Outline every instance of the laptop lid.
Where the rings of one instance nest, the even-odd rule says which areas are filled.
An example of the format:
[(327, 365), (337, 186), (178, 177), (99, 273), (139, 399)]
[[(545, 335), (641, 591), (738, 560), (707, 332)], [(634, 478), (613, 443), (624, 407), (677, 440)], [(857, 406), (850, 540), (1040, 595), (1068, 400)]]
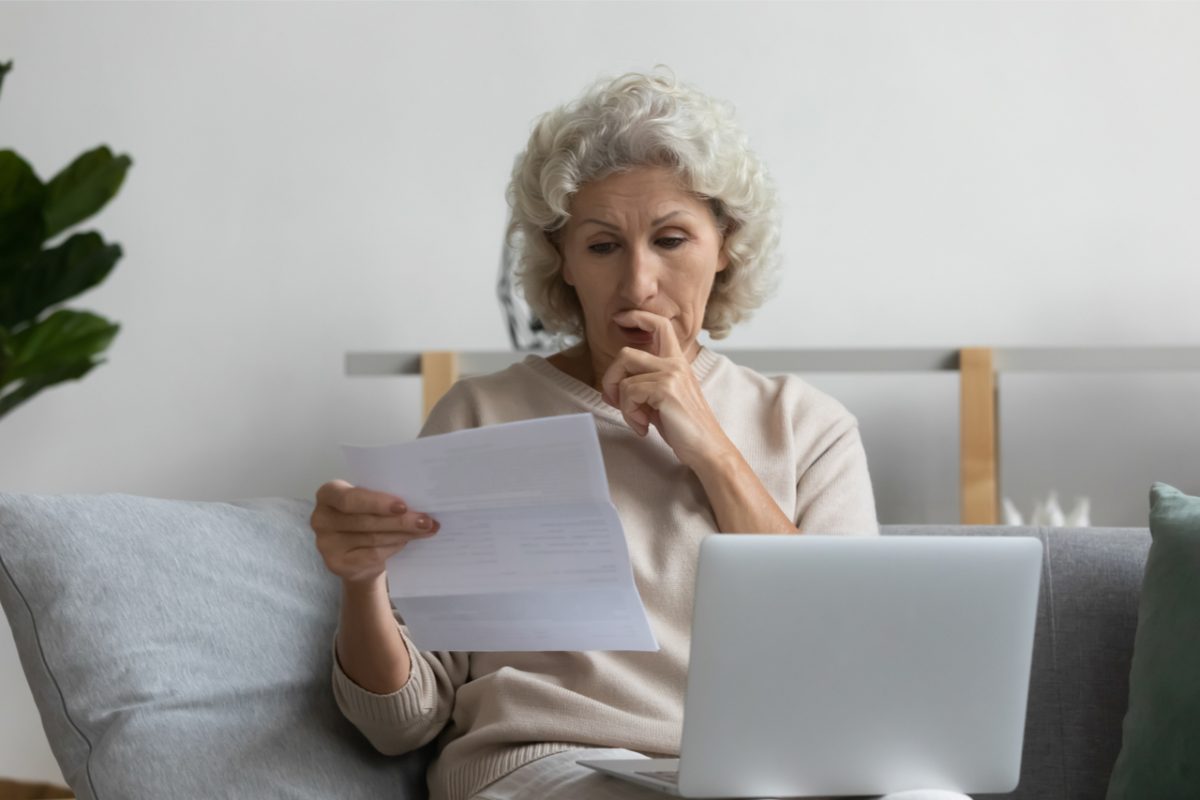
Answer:
[(679, 790), (686, 797), (729, 797), (880, 794), (919, 788), (938, 788), (970, 793), (1009, 793), (1018, 783), (1042, 556), (1041, 541), (1027, 537), (875, 537), (720, 534), (706, 537), (700, 549), (680, 759)]

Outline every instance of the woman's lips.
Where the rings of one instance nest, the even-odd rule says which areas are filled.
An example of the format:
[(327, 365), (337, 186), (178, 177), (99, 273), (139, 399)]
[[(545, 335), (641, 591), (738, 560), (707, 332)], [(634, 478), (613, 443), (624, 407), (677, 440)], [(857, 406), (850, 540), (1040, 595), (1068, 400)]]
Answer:
[(650, 344), (653, 340), (653, 332), (634, 327), (632, 328), (621, 326), (618, 327), (623, 336), (630, 341), (637, 344)]

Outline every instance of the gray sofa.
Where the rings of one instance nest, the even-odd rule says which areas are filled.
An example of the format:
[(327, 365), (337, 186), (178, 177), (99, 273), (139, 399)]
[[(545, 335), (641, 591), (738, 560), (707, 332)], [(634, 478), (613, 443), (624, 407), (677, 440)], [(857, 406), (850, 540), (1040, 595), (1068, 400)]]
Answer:
[[(431, 747), (399, 758), (377, 754), (335, 709), (330, 685), (331, 643), (337, 616), (338, 581), (326, 572), (313, 547), (307, 499), (261, 498), (224, 503), (165, 500), (124, 495), (21, 495), (0, 493), (0, 596), (53, 751), (76, 795), (89, 800), (157, 800), (164, 797), (359, 798), (426, 798), (423, 775)], [(1102, 799), (1120, 743), (1141, 581), (1150, 542), (1148, 529), (1056, 529), (938, 526), (885, 526), (884, 535), (1034, 535), (1046, 546), (1020, 787), (1009, 797), (1066, 800)]]
[(1011, 798), (1015, 800), (1099, 800), (1105, 796), (1110, 772), (1120, 750), (1122, 721), (1126, 710), (1129, 673), (1136, 630), (1139, 592), (1151, 540), (1148, 528), (1094, 528), (1076, 529), (992, 526), (882, 526), (883, 535), (988, 536), (1036, 536), (1045, 546), (1020, 782), (1016, 792), (1004, 795), (975, 795), (976, 800)]

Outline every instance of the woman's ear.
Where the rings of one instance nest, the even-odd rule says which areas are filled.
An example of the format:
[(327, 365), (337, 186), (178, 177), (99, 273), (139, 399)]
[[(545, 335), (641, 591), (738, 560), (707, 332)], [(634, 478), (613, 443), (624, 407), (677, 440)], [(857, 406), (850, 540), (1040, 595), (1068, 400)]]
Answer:
[(730, 256), (727, 248), (728, 234), (724, 230), (721, 234), (721, 239), (719, 247), (718, 260), (716, 271), (718, 273), (723, 272), (729, 266), (730, 260)]
[(718, 260), (716, 272), (722, 272), (729, 266), (730, 258), (727, 245), (730, 235), (737, 230), (737, 224), (729, 218), (722, 203), (715, 198), (710, 198), (709, 202), (720, 237)]
[(571, 273), (570, 265), (564, 255), (562, 243), (564, 236), (564, 229), (561, 228), (554, 231), (543, 231), (543, 235), (555, 250), (559, 257), (560, 263), (560, 272), (563, 278), (564, 282), (573, 287), (575, 285), (573, 276)]

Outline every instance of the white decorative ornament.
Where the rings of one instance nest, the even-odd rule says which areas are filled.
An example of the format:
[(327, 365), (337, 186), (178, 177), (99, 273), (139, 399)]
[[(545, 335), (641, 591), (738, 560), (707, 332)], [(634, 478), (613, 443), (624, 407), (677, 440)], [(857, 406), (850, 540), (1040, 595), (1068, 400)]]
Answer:
[(1002, 523), (1007, 526), (1024, 526), (1024, 521), (1020, 512), (1009, 498), (1005, 497), (1003, 500), (1003, 516)]
[(1051, 491), (1049, 494), (1044, 507), (1045, 519), (1041, 524), (1051, 527), (1064, 527), (1065, 516), (1061, 507), (1058, 501), (1057, 492)]
[(1087, 497), (1081, 497), (1077, 499), (1076, 506), (1067, 513), (1064, 524), (1067, 527), (1090, 527), (1090, 499)]
[[(1090, 499), (1085, 496), (1076, 498), (1075, 504), (1069, 512), (1064, 512), (1059, 503), (1057, 491), (1051, 490), (1044, 501), (1036, 501), (1027, 525), (1039, 527), (1063, 527), (1074, 528), (1090, 526)], [(1002, 502), (1003, 525), (1020, 526), (1026, 524), (1023, 517), (1017, 507), (1009, 498), (1005, 497)]]

